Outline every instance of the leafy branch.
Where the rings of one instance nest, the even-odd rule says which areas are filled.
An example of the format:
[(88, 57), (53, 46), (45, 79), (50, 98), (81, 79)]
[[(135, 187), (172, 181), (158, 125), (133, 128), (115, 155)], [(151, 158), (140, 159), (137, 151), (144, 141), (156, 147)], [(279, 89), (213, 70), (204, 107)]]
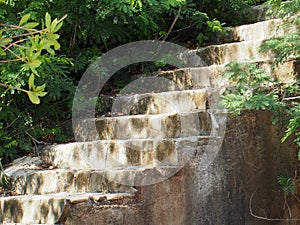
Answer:
[[(34, 80), (35, 76), (39, 76), (38, 68), (45, 60), (45, 55), (42, 50), (44, 50), (51, 55), (54, 55), (56, 50), (60, 49), (60, 45), (57, 40), (61, 37), (57, 34), (56, 34), (61, 28), (66, 15), (59, 19), (52, 20), (50, 14), (46, 12), (45, 19), (42, 24), (42, 29), (35, 29), (40, 24), (36, 22), (28, 22), (30, 18), (30, 14), (25, 14), (21, 19), (18, 25), (4, 24), (0, 24), (3, 28), (0, 32), (0, 56), (5, 57), (4, 59), (0, 59), (0, 63), (21, 62), (21, 71), (29, 71), (31, 74), (28, 80), (28, 90), (23, 89), (9, 84), (0, 83), (0, 86), (10, 89), (15, 89), (26, 93), (32, 103), (37, 104), (41, 103), (39, 97), (43, 97), (48, 93), (44, 91), (47, 86), (44, 84), (39, 86), (35, 85)], [(12, 31), (19, 33), (17, 34), (12, 34)]]

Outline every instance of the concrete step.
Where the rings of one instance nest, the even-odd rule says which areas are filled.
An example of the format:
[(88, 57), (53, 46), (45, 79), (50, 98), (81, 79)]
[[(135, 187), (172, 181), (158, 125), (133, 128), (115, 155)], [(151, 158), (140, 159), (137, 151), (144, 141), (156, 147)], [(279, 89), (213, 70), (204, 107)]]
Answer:
[(106, 117), (83, 120), (76, 125), (74, 131), (77, 141), (87, 141), (108, 140), (149, 139), (155, 139), (174, 138), (196, 136), (207, 136), (214, 135), (221, 123), (224, 123), (224, 119), (227, 115), (211, 110), (213, 111), (197, 111), (189, 113), (174, 113), (154, 115), (140, 115), (113, 117)]
[(131, 192), (134, 190), (132, 188), (124, 185), (121, 185), (112, 181), (105, 179), (105, 171), (101, 170), (70, 170), (66, 169), (36, 170), (27, 170), (19, 169), (6, 174), (8, 174), (10, 178), (12, 186), (12, 190), (17, 194), (23, 195), (28, 194), (33, 195), (54, 193), (63, 192), (74, 193), (81, 192), (79, 193), (90, 192), (112, 193), (127, 192)]
[(18, 195), (36, 195), (51, 194), (63, 192), (70, 193), (88, 193), (92, 192), (99, 193), (123, 193), (121, 192), (132, 193), (136, 192), (133, 186), (143, 186), (153, 184), (168, 179), (180, 170), (184, 166), (174, 166), (167, 165), (163, 166), (129, 166), (100, 170), (77, 170), (79, 171), (63, 169), (43, 170), (32, 170), (26, 171), (22, 170), (16, 171), (10, 175), (13, 192)]
[(232, 28), (229, 31), (229, 35), (230, 41), (250, 41), (267, 40), (275, 37), (279, 37), (290, 31), (282, 27), (282, 23), (281, 19), (270, 19), (272, 20), (268, 20), (255, 23), (251, 24), (244, 25)]
[[(246, 41), (226, 44), (218, 45), (213, 45), (206, 47), (194, 50), (188, 51), (188, 58), (194, 61), (189, 63), (195, 67), (199, 67), (197, 66), (203, 67), (203, 65), (207, 66), (216, 65), (228, 64), (232, 61), (247, 61), (251, 60), (260, 61), (266, 61), (272, 59), (273, 55), (271, 52), (267, 53), (263, 53), (259, 52), (260, 46), (265, 42), (260, 40), (258, 41)], [(199, 56), (201, 60), (196, 61), (195, 55)]]
[[(208, 88), (218, 89), (230, 85), (227, 79), (221, 76), (224, 71), (227, 65), (213, 65), (206, 67), (186, 68), (169, 71), (162, 72), (157, 75), (171, 80), (173, 84), (172, 87), (170, 84), (170, 90), (179, 89), (179, 90), (200, 89), (206, 88), (207, 90), (211, 90)], [(295, 76), (291, 75), (295, 72), (299, 73), (299, 61), (293, 60), (287, 62), (281, 65), (272, 72), (271, 73), (272, 60), (254, 61), (250, 60), (249, 63), (257, 63), (260, 65), (268, 72), (284, 82), (288, 82)]]
[(169, 139), (119, 140), (108, 140), (89, 142), (81, 142), (57, 145), (46, 147), (42, 152), (41, 156), (44, 161), (55, 168), (61, 168), (81, 170), (89, 169), (102, 170), (113, 168), (120, 168), (128, 166), (151, 166), (174, 165), (183, 165), (188, 159), (189, 154), (192, 154), (196, 148), (204, 148), (214, 141), (216, 141), (216, 137), (205, 136), (203, 137), (194, 137)]
[(9, 223), (28, 224), (62, 224), (66, 221), (70, 207), (76, 204), (87, 203), (110, 207), (121, 208), (127, 204), (135, 202), (135, 195), (128, 193), (109, 194), (93, 193), (76, 193), (72, 194), (66, 193), (55, 193), (57, 194), (41, 195), (28, 195), (5, 197), (0, 198), (0, 221), (3, 224)]
[(207, 94), (206, 90), (202, 89), (203, 90), (194, 90), (176, 91), (157, 93), (141, 94), (137, 94), (129, 96), (120, 96), (115, 99), (112, 105), (111, 116), (125, 115), (150, 114), (178, 113), (185, 113), (197, 110), (206, 110), (206, 102)]
[[(222, 76), (222, 71), (223, 73), (227, 65), (211, 65), (213, 66), (190, 68), (186, 68), (169, 71), (163, 71), (151, 78), (152, 77), (139, 78), (140, 82), (151, 82), (151, 79), (161, 78), (165, 79), (161, 82), (169, 83), (163, 87), (163, 92), (159, 92), (159, 89), (154, 88), (153, 93), (148, 93), (144, 94), (138, 93), (132, 93), (115, 97), (109, 96), (105, 96), (101, 97), (101, 105), (103, 112), (101, 113), (108, 113), (113, 116), (122, 115), (149, 114), (153, 114), (179, 112), (189, 112), (189, 110), (202, 109), (211, 104), (210, 99), (217, 94), (222, 92), (224, 88), (230, 85), (228, 79)], [(295, 79), (294, 72), (300, 75), (299, 66), (299, 61), (295, 60), (288, 61), (273, 70), (272, 69), (272, 60), (263, 60), (261, 61), (249, 60), (248, 63), (257, 63), (271, 75), (276, 77), (285, 82), (289, 83)], [(169, 82), (165, 82), (165, 80), (169, 80)]]
[[(115, 141), (110, 143), (102, 141), (90, 143), (77, 143), (54, 146), (48, 149), (43, 151), (42, 158), (46, 159), (43, 163), (48, 161), (55, 165), (63, 168), (55, 169), (51, 166), (44, 170), (38, 162), (25, 157), (22, 161), (6, 169), (5, 172), (9, 177), (11, 182), (13, 192), (20, 195), (29, 194), (46, 194), (60, 192), (76, 193), (81, 192), (90, 192), (113, 193), (123, 192), (130, 193), (134, 192), (133, 186), (147, 185), (167, 179), (177, 172), (193, 157), (196, 152), (203, 154), (203, 164), (209, 164), (213, 155), (216, 154), (222, 143), (222, 137), (191, 137), (172, 140), (164, 140), (158, 143), (149, 140), (137, 141), (123, 141), (125, 142)], [(131, 159), (138, 161), (145, 160), (145, 156), (157, 159), (143, 165), (128, 163)], [(106, 147), (109, 152), (105, 155), (99, 154)], [(155, 149), (155, 153), (145, 152), (142, 151)], [(124, 148), (131, 149), (124, 156)], [(76, 167), (71, 169), (67, 167)], [(124, 160), (127, 156), (128, 160)], [(119, 162), (123, 159), (123, 163)], [(89, 167), (84, 169), (81, 167)]]

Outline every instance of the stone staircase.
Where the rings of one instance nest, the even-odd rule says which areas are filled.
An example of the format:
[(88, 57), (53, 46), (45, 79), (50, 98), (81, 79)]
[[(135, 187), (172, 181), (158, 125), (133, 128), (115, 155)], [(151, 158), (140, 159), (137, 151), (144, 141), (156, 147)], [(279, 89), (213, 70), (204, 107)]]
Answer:
[[(224, 112), (213, 111), (216, 95), (229, 83), (219, 75), (224, 69), (226, 64), (234, 60), (259, 62), (268, 69), (272, 60), (272, 53), (263, 54), (258, 51), (260, 45), (267, 39), (283, 34), (285, 31), (277, 27), (281, 21), (277, 19), (265, 21), (233, 28), (231, 32), (232, 43), (221, 44), (190, 51), (190, 53), (200, 56), (207, 66), (180, 69), (163, 72), (156, 76), (171, 80), (175, 83), (176, 87), (169, 86), (160, 93), (144, 93), (121, 96), (114, 100), (115, 107), (111, 117), (102, 117), (82, 121), (80, 130), (74, 132), (84, 132), (82, 142), (50, 146), (44, 148), (39, 157), (26, 157), (18, 159), (5, 171), (10, 177), (15, 196), (0, 198), (0, 219), (2, 223), (39, 224), (78, 224), (71, 218), (78, 206), (83, 210), (90, 210), (90, 205), (97, 205), (98, 214), (103, 216), (92, 224), (157, 224), (134, 219), (134, 206), (143, 207), (143, 195), (148, 195), (142, 187), (164, 181), (180, 171), (196, 151), (201, 152), (204, 161), (203, 168), (212, 161), (220, 146), (225, 132), (226, 116)], [(282, 66), (283, 71), (292, 71), (295, 63), (291, 61)], [(84, 128), (90, 123), (95, 124), (99, 132), (96, 134)], [(129, 104), (133, 105), (129, 110), (122, 110)], [(281, 70), (277, 70), (277, 75), (281, 76)], [(160, 224), (171, 225), (168, 221)], [(171, 224), (184, 224), (175, 222)]]

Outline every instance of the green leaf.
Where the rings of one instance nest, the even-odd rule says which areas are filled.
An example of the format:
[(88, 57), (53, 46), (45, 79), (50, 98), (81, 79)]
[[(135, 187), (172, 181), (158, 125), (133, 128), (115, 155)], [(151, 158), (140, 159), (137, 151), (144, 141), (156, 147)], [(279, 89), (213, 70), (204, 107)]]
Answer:
[(31, 68), (36, 68), (40, 66), (41, 62), (40, 60), (35, 60), (31, 61), (27, 62), (27, 63), (30, 67)]
[(42, 84), (44, 85), (39, 86), (38, 85), (35, 89), (36, 92), (40, 92), (44, 90), (45, 90), (46, 84)]
[(21, 19), (19, 23), (19, 27), (20, 26), (26, 23), (30, 17), (30, 13), (26, 14), (21, 18)]
[(47, 29), (50, 29), (51, 27), (51, 17), (49, 13), (47, 12), (46, 11), (45, 20), (45, 24)]
[(43, 96), (47, 95), (48, 92), (37, 92), (37, 95), (40, 97), (45, 97)]
[(50, 29), (51, 33), (52, 32), (54, 31), (56, 27), (58, 22), (57, 19), (54, 19), (52, 22)]
[(59, 30), (60, 30), (63, 24), (63, 22), (60, 23), (55, 27), (56, 28), (51, 31), (54, 33), (55, 33)]
[(27, 92), (28, 96), (30, 100), (33, 104), (39, 104), (40, 102), (40, 100), (36, 92), (28, 91)]
[(35, 85), (34, 84), (34, 78), (35, 78), (34, 74), (31, 74), (31, 75), (28, 80), (28, 82), (29, 90), (33, 90)]
[(56, 50), (60, 49), (60, 45), (56, 40), (54, 43), (54, 49)]
[(23, 27), (32, 29), (38, 26), (40, 24), (36, 22), (31, 22), (26, 24), (23, 26)]
[(4, 50), (0, 47), (0, 55), (5, 56), (6, 54)]
[(6, 45), (12, 42), (13, 40), (10, 38), (3, 38), (1, 39), (0, 40), (0, 46)]
[(55, 51), (50, 47), (49, 46), (45, 46), (45, 48), (49, 54), (54, 55), (55, 55)]

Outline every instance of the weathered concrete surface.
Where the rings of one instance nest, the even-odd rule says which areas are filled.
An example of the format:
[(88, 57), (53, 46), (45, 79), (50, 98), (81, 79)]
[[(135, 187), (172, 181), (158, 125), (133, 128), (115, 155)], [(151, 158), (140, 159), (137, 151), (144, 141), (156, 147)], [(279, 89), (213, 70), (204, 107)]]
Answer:
[[(106, 140), (90, 142), (81, 142), (57, 145), (55, 145), (44, 148), (41, 154), (42, 159), (48, 164), (56, 168), (61, 168), (75, 170), (84, 170), (88, 169), (101, 170), (114, 168), (118, 168), (134, 166), (148, 166), (171, 165), (180, 165), (185, 162), (190, 153), (192, 152), (187, 149), (192, 149), (197, 146), (201, 146), (204, 148), (210, 141), (212, 142), (214, 138), (209, 136), (180, 138), (168, 139), (150, 139), (128, 140)], [(13, 171), (12, 167), (6, 172), (10, 174), (16, 170), (20, 170), (22, 168), (15, 166)]]
[[(154, 115), (141, 115), (125, 116), (105, 118), (100, 118), (84, 120), (76, 127), (74, 131), (77, 137), (77, 141), (93, 141), (105, 139), (117, 139), (121, 140), (132, 139), (177, 138), (179, 137), (200, 136), (205, 136), (210, 135), (215, 126), (212, 122), (213, 121), (219, 122), (218, 119), (211, 119), (212, 114), (206, 111), (198, 111), (200, 112), (182, 113), (173, 113)], [(96, 127), (98, 134), (90, 127)]]
[(198, 158), (197, 154), (185, 169), (186, 175), (185, 185), (186, 201), (185, 209), (187, 214), (185, 224), (206, 225), (223, 224), (227, 225), (236, 224), (258, 225), (263, 224), (278, 224), (278, 221), (271, 221), (255, 219), (250, 215), (249, 202), (250, 198), (254, 193), (252, 209), (254, 213), (260, 216), (265, 216), (269, 218), (283, 218), (284, 211), (282, 210), (283, 198), (277, 183), (277, 176), (284, 174), (292, 174), (297, 165), (295, 154), (297, 150), (296, 146), (291, 143), (280, 144), (280, 138), (283, 133), (282, 127), (278, 127), (274, 130), (270, 120), (270, 114), (262, 113), (247, 113), (237, 118), (233, 118), (228, 120), (227, 128), (223, 146), (219, 154), (214, 163), (210, 165), (206, 171), (199, 171)]
[(125, 115), (148, 114), (178, 113), (192, 112), (196, 110), (202, 110), (206, 109), (206, 96), (207, 98), (206, 90), (188, 90), (184, 91), (177, 91), (156, 93), (143, 94), (139, 94), (128, 96), (121, 96), (116, 98), (112, 106), (112, 116)]
[(181, 171), (170, 179), (153, 185), (144, 187), (139, 190), (140, 195), (135, 203), (136, 204), (127, 204), (122, 207), (118, 206), (112, 206), (110, 207), (102, 205), (96, 205), (78, 204), (73, 206), (66, 222), (67, 225), (79, 225), (83, 224), (96, 225), (135, 225), (139, 224), (148, 225), (181, 225), (185, 224), (185, 217), (184, 204), (185, 206), (184, 194), (183, 177)]
[[(170, 90), (177, 89), (181, 90), (192, 89), (201, 89), (210, 87), (216, 89), (228, 86), (229, 82), (227, 78), (222, 77), (222, 73), (225, 69), (225, 65), (213, 65), (211, 66), (179, 69), (171, 71), (166, 71), (157, 75), (171, 80), (174, 82), (174, 86), (170, 86)], [(294, 60), (289, 61), (281, 65), (273, 71), (271, 67), (272, 60), (268, 61), (248, 61), (250, 62), (257, 63), (261, 66), (271, 75), (276, 77), (284, 82), (289, 82), (295, 77), (292, 72), (300, 73), (299, 65), (300, 63), (298, 61)]]
[(130, 193), (134, 191), (134, 189), (125, 185), (121, 185), (105, 178), (106, 171), (82, 170), (55, 169), (53, 170), (17, 170), (9, 174), (12, 183), (12, 187), (13, 191), (17, 194), (23, 195), (27, 194), (34, 195), (54, 193), (62, 192), (75, 193), (93, 192), (110, 193), (126, 192)]
[[(212, 225), (219, 224), (230, 225), (234, 224), (243, 225), (280, 225), (278, 221), (259, 220), (250, 215), (249, 207), (249, 199), (253, 197), (251, 208), (256, 215), (271, 218), (283, 218), (286, 212), (282, 208), (284, 199), (277, 182), (277, 175), (292, 175), (298, 163), (295, 157), (298, 149), (290, 140), (282, 145), (280, 143), (280, 138), (284, 131), (282, 126), (272, 126), (270, 119), (270, 114), (263, 112), (256, 113), (248, 112), (239, 117), (228, 119), (226, 133), (222, 148), (212, 164), (201, 161), (203, 154), (202, 149), (196, 150), (192, 159), (183, 169), (169, 179), (156, 184), (138, 188), (137, 197), (131, 204), (109, 204), (99, 201), (74, 201), (70, 210), (64, 217), (66, 224), (85, 224), (94, 225), (118, 224), (127, 225), (136, 224), (155, 225), (159, 224), (164, 225)], [(32, 210), (41, 207), (43, 199), (37, 196), (0, 198), (2, 212), (1, 218), (9, 222), (18, 221), (28, 222), (33, 221), (39, 222), (50, 217), (50, 211)], [(51, 215), (51, 222), (60, 218), (63, 211), (59, 205), (64, 204), (65, 199), (52, 201), (59, 213)], [(26, 206), (27, 217), (23, 218), (21, 209), (29, 203), (33, 206)], [(19, 198), (24, 200), (15, 202), (14, 198)], [(49, 203), (48, 199), (45, 204)]]
[[(195, 50), (189, 52), (188, 54), (192, 56), (194, 54), (198, 55), (202, 61), (200, 67), (204, 62), (206, 66), (227, 64), (233, 61), (247, 61), (252, 60), (259, 61), (268, 60), (272, 59), (272, 52), (267, 53), (263, 53), (259, 52), (260, 47), (265, 41), (245, 41), (243, 42), (239, 42), (220, 45), (213, 45)], [(194, 66), (198, 66), (197, 64)]]
[(17, 196), (0, 198), (0, 221), (6, 224), (6, 222), (10, 223), (15, 222), (19, 224), (65, 224), (66, 219), (68, 218), (73, 205), (85, 203), (90, 204), (99, 204), (100, 201), (102, 204), (111, 205), (130, 204), (135, 197), (133, 194), (120, 193), (118, 194), (103, 194), (91, 193), (79, 194), (57, 193), (59, 194), (45, 195), (23, 196)]
[(244, 25), (233, 28), (230, 31), (231, 40), (234, 41), (250, 41), (267, 40), (275, 37), (279, 37), (283, 35), (289, 31), (284, 29), (281, 19), (270, 19), (272, 20), (263, 21), (252, 24)]
[[(256, 219), (250, 215), (249, 200), (253, 195), (252, 210), (256, 215), (271, 218), (283, 218), (285, 213), (282, 207), (284, 202), (282, 193), (277, 183), (277, 176), (284, 174), (292, 175), (298, 163), (296, 159), (297, 147), (290, 141), (281, 145), (280, 138), (284, 131), (281, 126), (273, 127), (270, 120), (270, 114), (263, 112), (256, 113), (248, 112), (237, 118), (229, 118), (227, 125), (227, 130), (223, 144), (218, 155), (212, 164), (208, 164), (205, 170), (201, 164), (201, 151), (196, 151), (194, 156), (188, 164), (178, 173), (167, 180), (157, 184), (143, 187), (139, 191), (141, 204), (137, 204), (134, 208), (129, 207), (124, 210), (118, 209), (103, 209), (95, 207), (91, 210), (86, 210), (84, 205), (76, 206), (67, 221), (71, 224), (96, 224), (116, 224), (175, 225), (214, 225), (218, 224), (227, 225), (277, 225), (281, 222)], [(113, 212), (116, 216), (114, 220), (102, 220), (108, 218)], [(105, 221), (102, 223), (97, 223), (97, 221)]]

